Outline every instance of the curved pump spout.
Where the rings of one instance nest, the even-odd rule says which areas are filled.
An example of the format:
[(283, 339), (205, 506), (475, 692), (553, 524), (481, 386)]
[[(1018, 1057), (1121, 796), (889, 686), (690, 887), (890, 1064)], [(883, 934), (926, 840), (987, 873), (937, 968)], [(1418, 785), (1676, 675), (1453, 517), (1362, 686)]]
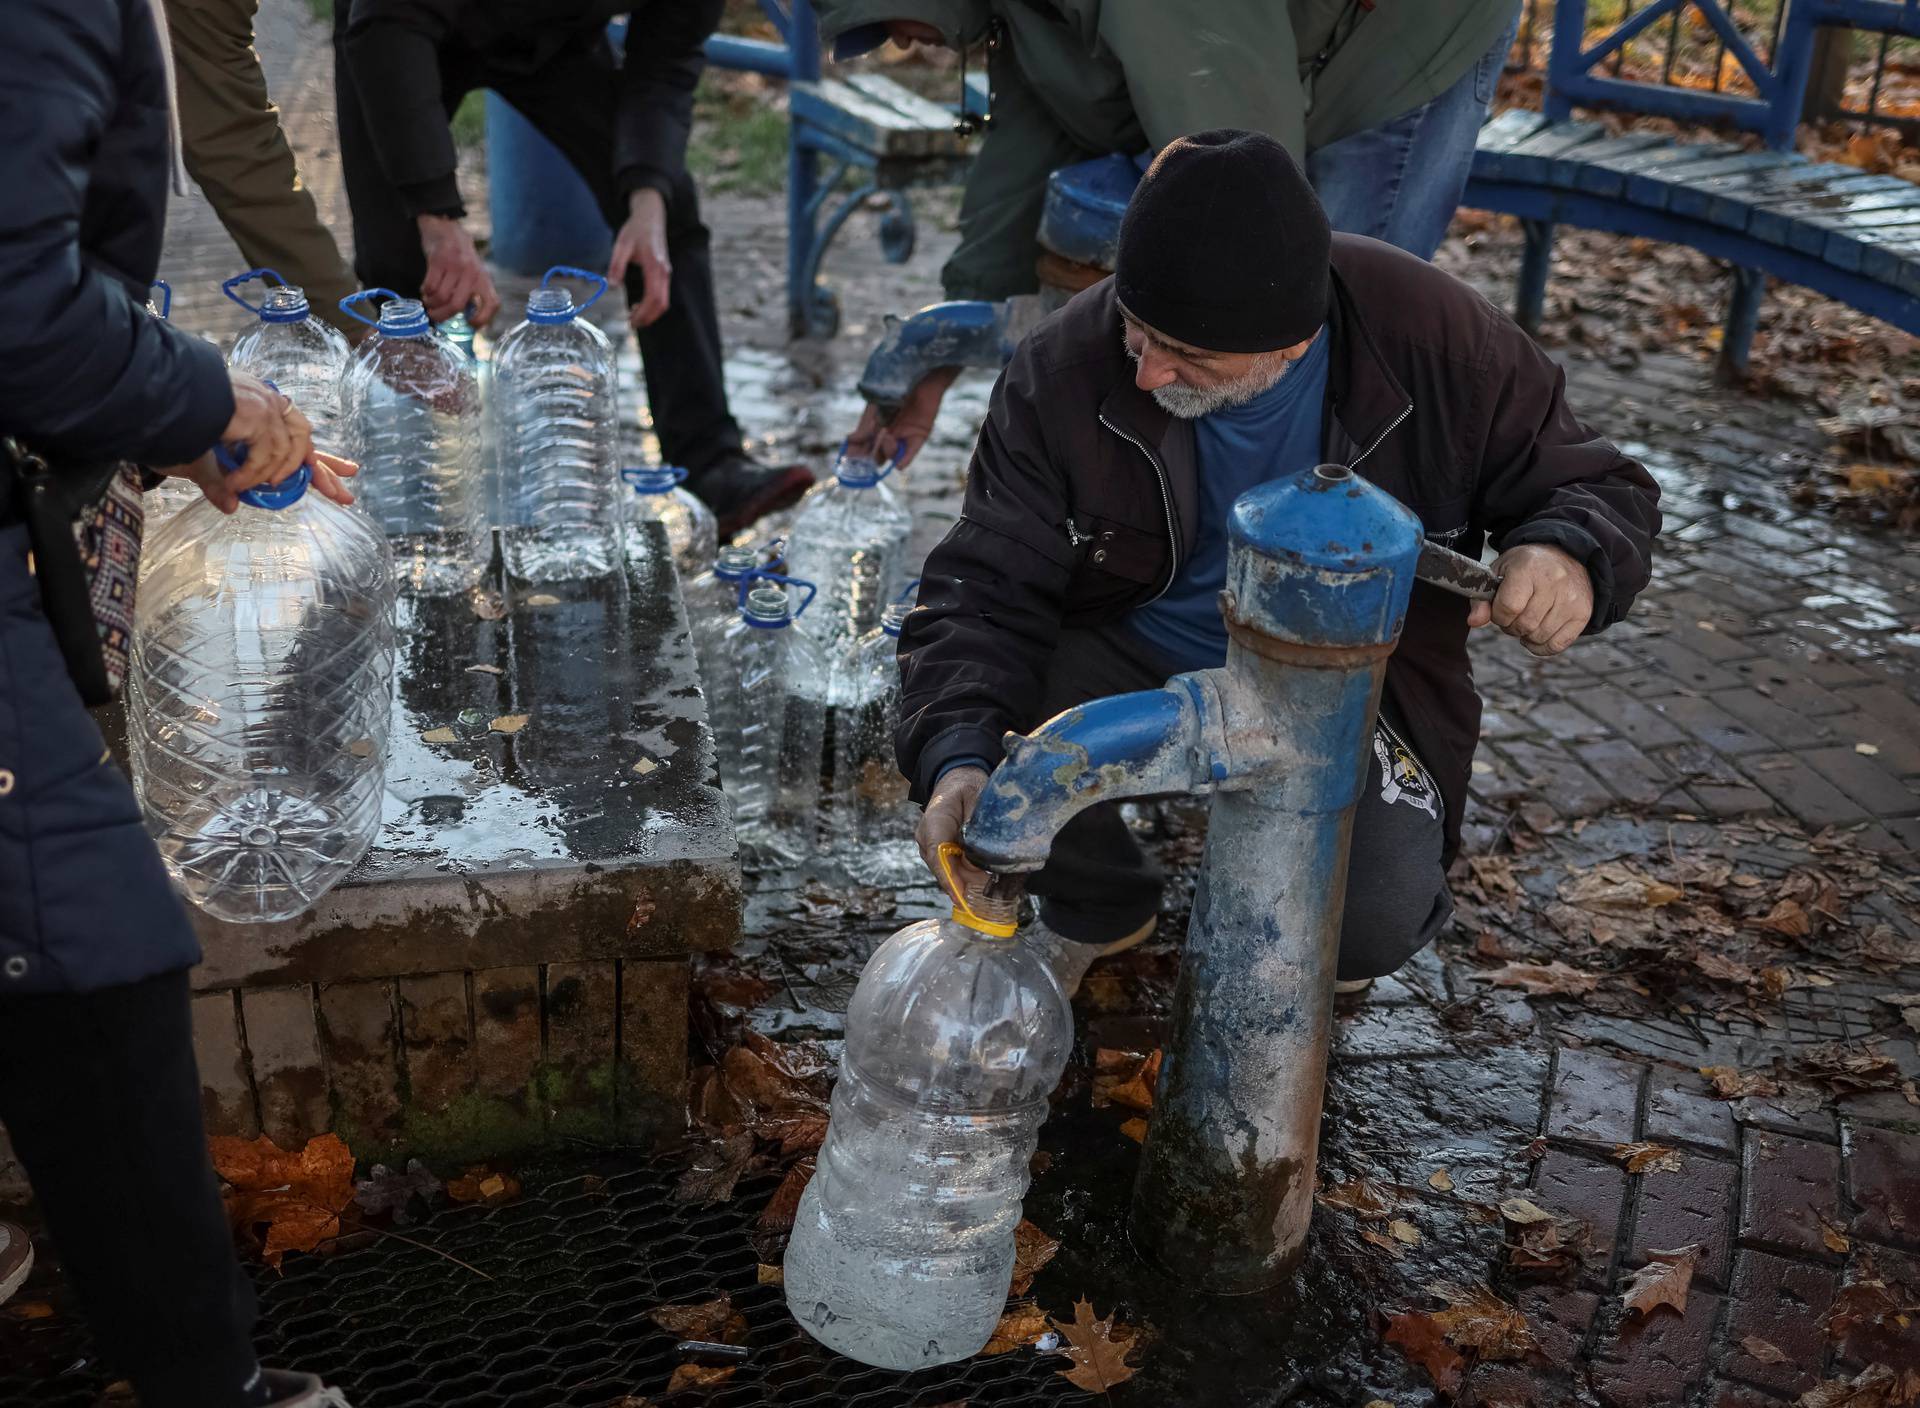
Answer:
[(1008, 756), (993, 773), (965, 829), (964, 848), (975, 862), (997, 873), (1033, 871), (1045, 864), (1055, 836), (1072, 817), (1094, 804), (1122, 799), (1208, 791), (1215, 780), (1214, 754), (1205, 742), (1209, 672), (1177, 677), (1162, 689), (1104, 698), (1067, 710), (1028, 736), (1008, 735)]
[(888, 316), (885, 335), (870, 355), (857, 386), (863, 397), (889, 415), (898, 409), (914, 386), (936, 368), (952, 366), (998, 369), (1007, 362), (1021, 336), (1038, 317), (1038, 299), (1026, 295), (995, 303), (966, 300), (933, 304), (904, 319)]

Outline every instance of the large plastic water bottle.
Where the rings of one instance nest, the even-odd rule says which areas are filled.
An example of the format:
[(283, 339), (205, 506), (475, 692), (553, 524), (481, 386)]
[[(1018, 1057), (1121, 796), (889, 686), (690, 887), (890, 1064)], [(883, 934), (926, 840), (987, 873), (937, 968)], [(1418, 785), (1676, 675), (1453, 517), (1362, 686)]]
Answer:
[[(491, 558), (491, 545), (486, 520), (486, 485), (478, 463), (481, 402), (472, 360), (429, 324), (422, 303), (374, 288), (342, 299), (341, 310), (377, 328), (352, 354), (343, 388), (346, 452), (361, 468), (353, 486), (360, 503), (387, 534), (394, 553), (396, 580), (401, 587), (427, 596), (464, 591), (481, 581)], [(364, 316), (354, 305), (373, 297), (385, 297), (377, 322)]]
[[(261, 321), (237, 340), (228, 357), (229, 366), (271, 382), (296, 405), (311, 425), (313, 442), (318, 450), (341, 452), (341, 393), (350, 351), (344, 335), (313, 315), (304, 290), (289, 284), (276, 271), (262, 267), (224, 281), (221, 289), (232, 301), (256, 314)], [(248, 281), (274, 279), (258, 305), (248, 302), (239, 291)]]
[(1002, 1314), (1013, 1271), (1017, 1227), (1037, 1136), (1071, 1047), (1072, 1010), (1044, 955), (1014, 938), (1017, 898), (970, 892), (947, 920), (912, 923), (881, 945), (866, 964), (849, 1007), (841, 1066), (817, 1171), (802, 1196), (783, 1266), (789, 1309), (810, 1334), (841, 1354), (887, 1369), (910, 1370), (971, 1357), (986, 1344)]
[[(527, 318), (501, 338), (493, 360), (493, 400), (499, 450), (503, 540), (508, 570), (516, 577), (535, 582), (599, 577), (613, 571), (622, 563), (622, 509), (618, 476), (614, 351), (607, 335), (580, 314), (607, 290), (604, 276), (556, 265), (528, 297)], [(551, 285), (559, 274), (593, 280), (599, 288), (577, 308), (568, 289)]]
[(920, 811), (910, 800), (908, 780), (898, 770), (894, 741), (901, 717), (901, 676), (897, 658), (898, 638), (912, 603), (900, 600), (888, 605), (880, 626), (859, 642), (846, 665), (845, 700), (833, 710), (833, 783), (829, 849), (843, 874), (860, 884), (894, 887), (910, 883), (921, 875), (920, 858), (913, 838)]
[[(828, 663), (817, 645), (795, 626), (814, 598), (814, 584), (760, 572), (745, 595), (735, 623), (729, 627), (721, 648), (736, 676), (711, 718), (722, 784), (732, 804), (737, 838), (747, 862), (759, 867), (800, 864), (814, 855), (820, 798), (825, 712), (819, 699)], [(788, 586), (806, 592), (798, 609), (792, 609)]]
[(202, 499), (163, 524), (144, 546), (151, 565), (139, 593), (127, 702), (129, 747), (135, 786), (150, 831), (179, 887), (194, 904), (217, 918), (238, 922), (275, 921), (297, 916), (349, 872), (370, 847), (380, 825), (394, 658), (392, 558), (387, 543), (369, 518), (308, 492), (309, 472), (304, 468), (279, 486), (250, 490), (230, 518)]
[(727, 633), (739, 616), (746, 583), (763, 567), (761, 549), (731, 545), (720, 549), (708, 568), (684, 583), (683, 598), (699, 673), (708, 698), (710, 718), (719, 706), (717, 696), (737, 683), (737, 668), (727, 662), (725, 651)]
[(788, 563), (792, 575), (818, 583), (821, 597), (803, 626), (830, 654), (838, 655), (878, 625), (884, 608), (907, 575), (906, 551), (912, 526), (911, 513), (887, 479), (894, 467), (846, 455), (843, 448), (831, 480), (810, 492), (797, 510), (791, 527)]
[(711, 509), (683, 486), (689, 471), (679, 467), (626, 467), (620, 474), (633, 493), (622, 498), (627, 522), (631, 528), (655, 520), (663, 525), (682, 583), (691, 581), (712, 563), (718, 549), (717, 520)]

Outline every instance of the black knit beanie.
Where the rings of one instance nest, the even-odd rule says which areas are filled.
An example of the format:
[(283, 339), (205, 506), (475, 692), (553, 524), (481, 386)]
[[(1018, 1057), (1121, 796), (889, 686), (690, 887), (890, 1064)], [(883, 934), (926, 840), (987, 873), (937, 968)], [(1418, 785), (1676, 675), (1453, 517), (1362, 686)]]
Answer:
[(1115, 277), (1117, 299), (1130, 314), (1159, 332), (1196, 348), (1228, 352), (1263, 352), (1291, 346), (1307, 339), (1322, 326), (1328, 312), (1330, 231), (1323, 209), (1302, 171), (1280, 142), (1260, 133), (1225, 128), (1178, 138), (1162, 149), (1141, 180), (1121, 221)]

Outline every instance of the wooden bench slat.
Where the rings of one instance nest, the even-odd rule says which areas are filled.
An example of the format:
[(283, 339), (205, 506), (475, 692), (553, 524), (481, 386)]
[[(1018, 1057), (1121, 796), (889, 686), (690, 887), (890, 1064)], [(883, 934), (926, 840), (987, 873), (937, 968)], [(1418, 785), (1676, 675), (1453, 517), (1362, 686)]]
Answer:
[[(1675, 176), (1665, 204), (1676, 213), (1705, 219), (1715, 197), (1711, 183), (1729, 180), (1751, 182), (1764, 174), (1803, 169), (1811, 163), (1790, 153), (1759, 152), (1728, 159), (1724, 162), (1686, 167), (1684, 176)], [(1730, 210), (1728, 218), (1739, 222), (1736, 227), (1744, 227), (1745, 217)]]
[[(1809, 224), (1805, 217), (1822, 204), (1836, 206), (1850, 194), (1861, 192), (1887, 193), (1891, 187), (1908, 185), (1895, 179), (1858, 173), (1855, 177), (1834, 182), (1803, 197), (1801, 205), (1789, 202), (1778, 205), (1771, 202), (1757, 203), (1748, 211), (1746, 229), (1757, 238), (1773, 244), (1793, 245), (1792, 228)], [(1817, 244), (1811, 252), (1817, 252)]]
[(1920, 244), (1910, 244), (1905, 246), (1885, 245), (1870, 245), (1863, 251), (1862, 274), (1916, 296), (1920, 296)]
[(826, 131), (860, 150), (884, 157), (928, 157), (962, 155), (961, 139), (949, 129), (934, 132), (909, 120), (904, 114), (837, 79), (795, 83), (790, 85), (789, 105), (792, 118)]
[(1626, 173), (1617, 169), (1616, 163), (1631, 155), (1670, 148), (1675, 145), (1670, 135), (1654, 133), (1628, 133), (1582, 149), (1582, 159), (1573, 173), (1572, 188), (1603, 196), (1617, 196), (1624, 188)]
[(955, 120), (954, 115), (939, 105), (893, 80), (877, 74), (850, 74), (843, 80), (851, 87), (865, 96), (900, 113), (905, 120), (926, 131), (951, 135)]
[(1515, 108), (1502, 113), (1483, 125), (1476, 141), (1476, 151), (1490, 155), (1500, 155), (1549, 124), (1547, 119), (1538, 112)]
[(1803, 162), (1804, 158), (1781, 153), (1757, 153), (1741, 151), (1734, 154), (1711, 157), (1696, 161), (1671, 163), (1652, 171), (1639, 172), (1629, 176), (1625, 189), (1625, 198), (1633, 203), (1666, 210), (1676, 191), (1697, 180), (1744, 170), (1754, 170)]
[(1867, 249), (1878, 246), (1890, 254), (1920, 249), (1920, 222), (1911, 222), (1905, 225), (1880, 227), (1874, 229), (1832, 231), (1820, 252), (1823, 259), (1838, 268), (1857, 272), (1862, 270)]
[(1711, 223), (1733, 229), (1748, 229), (1756, 217), (1766, 210), (1786, 211), (1796, 203), (1834, 202), (1866, 180), (1857, 168), (1811, 163), (1806, 166), (1785, 167), (1727, 177), (1710, 178), (1697, 187), (1705, 194), (1705, 203), (1700, 215)]

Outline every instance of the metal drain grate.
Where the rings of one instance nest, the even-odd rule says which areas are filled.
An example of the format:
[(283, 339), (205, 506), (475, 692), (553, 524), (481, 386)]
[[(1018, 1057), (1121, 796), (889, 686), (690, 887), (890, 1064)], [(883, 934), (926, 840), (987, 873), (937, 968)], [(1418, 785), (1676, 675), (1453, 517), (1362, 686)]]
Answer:
[[(868, 1368), (824, 1351), (791, 1321), (779, 1287), (757, 1285), (757, 1258), (748, 1234), (777, 1181), (742, 1183), (732, 1204), (698, 1209), (672, 1201), (677, 1166), (599, 1158), (525, 1175), (527, 1193), (507, 1207), (445, 1209), (404, 1234), (488, 1273), (491, 1282), (420, 1247), (383, 1237), (330, 1256), (290, 1256), (285, 1276), (260, 1272), (262, 1355), (269, 1363), (311, 1369), (347, 1391), (356, 1408), (606, 1408), (630, 1394), (668, 1408), (697, 1404), (707, 1408), (931, 1408), (964, 1400), (969, 1406), (1085, 1404), (1094, 1400), (1056, 1375), (1066, 1361), (1025, 1350), (906, 1375)], [(95, 1408), (112, 1374), (92, 1361), (92, 1343), (77, 1320), (0, 1322), (0, 1403), (13, 1408)], [(676, 1339), (645, 1317), (657, 1305), (710, 1299), (724, 1290), (749, 1321), (752, 1356), (724, 1385), (667, 1396)]]

